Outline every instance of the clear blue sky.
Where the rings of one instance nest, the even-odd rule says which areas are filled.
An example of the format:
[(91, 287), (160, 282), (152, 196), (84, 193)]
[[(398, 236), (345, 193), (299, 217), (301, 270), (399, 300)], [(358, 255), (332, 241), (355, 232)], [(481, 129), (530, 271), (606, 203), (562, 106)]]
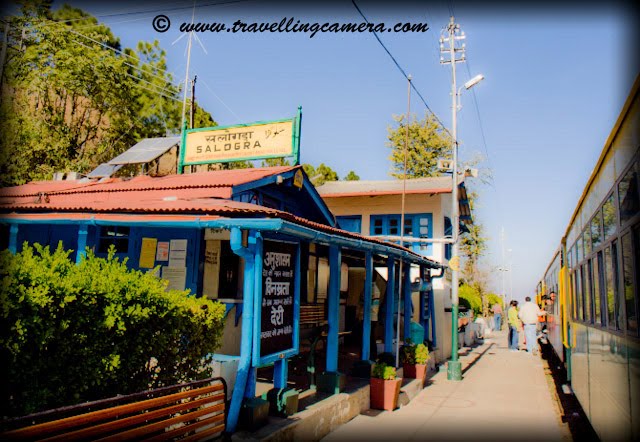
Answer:
[[(467, 35), (466, 46), (471, 74), (482, 73), (487, 77), (475, 90), (486, 139), (486, 152), (472, 93), (464, 95), (458, 123), (463, 158), (479, 153), (489, 157), (484, 166), (493, 170), (494, 185), (480, 187), (481, 197), (475, 219), (483, 224), (490, 239), (486, 260), (488, 266), (501, 265), (500, 229), (505, 227), (506, 249), (512, 249), (514, 297), (519, 298), (531, 294), (560, 240), (579, 197), (637, 73), (634, 42), (633, 17), (623, 7), (550, 3), (521, 6), (493, 3), (481, 7), (468, 3), (438, 1), (384, 4), (362, 0), (357, 3), (370, 21), (391, 24), (398, 22), (428, 22), (431, 29), (423, 34), (384, 33), (380, 38), (413, 80), (435, 113), (450, 127), (450, 67), (440, 66), (437, 39), (452, 10)], [(406, 82), (372, 34), (318, 34), (312, 39), (306, 34), (199, 34), (207, 54), (196, 43), (192, 53), (191, 76), (198, 74), (196, 99), (222, 124), (291, 117), (299, 104), (303, 106), (301, 160), (316, 165), (323, 162), (334, 168), (342, 178), (352, 168), (363, 179), (389, 179), (388, 149), (385, 145), (387, 126), (392, 123), (392, 115), (406, 112)], [(168, 55), (169, 70), (176, 74), (176, 81), (184, 81), (186, 62), (186, 37), (172, 45), (179, 36), (178, 24), (191, 19), (191, 9), (173, 10), (194, 3), (156, 1), (98, 4), (71, 3), (96, 15), (149, 10), (158, 12), (102, 17), (126, 47), (134, 47), (137, 41), (158, 39)], [(232, 23), (239, 18), (245, 22), (279, 21), (285, 16), (311, 22), (361, 22), (361, 18), (349, 0), (317, 6), (302, 5), (291, 2), (268, 7), (260, 0), (206, 7), (215, 1), (198, 0), (195, 13), (196, 21)], [(172, 20), (172, 28), (164, 34), (157, 33), (150, 24), (153, 17), (162, 11)], [(412, 94), (412, 111), (423, 115), (426, 107)], [(467, 67), (461, 64), (457, 70), (462, 81), (469, 79)], [(493, 278), (493, 289), (501, 290), (500, 276)]]

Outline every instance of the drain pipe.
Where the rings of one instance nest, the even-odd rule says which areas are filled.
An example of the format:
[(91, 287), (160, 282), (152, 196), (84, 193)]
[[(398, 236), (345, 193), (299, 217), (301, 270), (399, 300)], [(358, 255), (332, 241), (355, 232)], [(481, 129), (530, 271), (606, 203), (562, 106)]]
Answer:
[(435, 305), (433, 285), (433, 280), (442, 278), (445, 274), (445, 267), (440, 267), (440, 275), (430, 275), (429, 280), (429, 300), (430, 322), (431, 328), (432, 344), (434, 348), (437, 347), (436, 317), (435, 314)]
[(255, 280), (254, 270), (255, 262), (254, 248), (250, 244), (247, 248), (242, 245), (242, 230), (236, 226), (231, 229), (230, 241), (230, 245), (233, 252), (245, 260), (244, 272), (243, 309), (243, 317), (241, 335), (240, 357), (236, 380), (232, 395), (227, 422), (226, 433), (233, 433), (236, 428), (247, 382), (249, 371), (251, 368), (251, 358), (253, 327), (253, 312)]

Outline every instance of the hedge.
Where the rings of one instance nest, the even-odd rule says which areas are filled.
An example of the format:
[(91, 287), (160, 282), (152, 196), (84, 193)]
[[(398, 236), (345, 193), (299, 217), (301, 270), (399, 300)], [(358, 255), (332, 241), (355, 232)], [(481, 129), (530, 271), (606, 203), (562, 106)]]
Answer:
[(69, 259), (70, 251), (65, 251), (60, 244), (54, 252), (37, 244), (32, 247), (25, 243), (23, 251), (14, 255), (6, 251), (0, 252), (0, 350), (2, 383), (0, 400), (2, 416), (14, 416), (81, 402), (130, 393), (210, 376), (209, 357), (221, 343), (224, 309), (222, 304), (190, 295), (188, 291), (166, 291), (166, 282), (149, 273), (127, 269), (126, 262), (114, 258), (113, 249), (106, 259), (95, 257), (91, 252), (77, 265)]

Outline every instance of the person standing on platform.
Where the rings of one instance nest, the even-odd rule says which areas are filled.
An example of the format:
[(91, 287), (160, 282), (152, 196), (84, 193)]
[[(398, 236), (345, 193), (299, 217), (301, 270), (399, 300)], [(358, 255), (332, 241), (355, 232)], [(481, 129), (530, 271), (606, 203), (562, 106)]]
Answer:
[(509, 350), (518, 352), (519, 347), (519, 331), (522, 326), (522, 324), (518, 316), (518, 312), (517, 307), (518, 303), (515, 299), (510, 302), (510, 307), (508, 310), (507, 315), (509, 331), (508, 341), (509, 343)]
[(502, 313), (503, 313), (502, 307), (499, 303), (495, 303), (492, 308), (492, 311), (494, 315), (495, 325), (495, 330), (500, 332), (501, 328)]
[(536, 304), (532, 302), (530, 297), (526, 297), (525, 302), (521, 308), (518, 315), (524, 325), (524, 330), (527, 350), (530, 355), (537, 355), (537, 345), (536, 330), (538, 322), (538, 317), (546, 315), (546, 312), (540, 309)]

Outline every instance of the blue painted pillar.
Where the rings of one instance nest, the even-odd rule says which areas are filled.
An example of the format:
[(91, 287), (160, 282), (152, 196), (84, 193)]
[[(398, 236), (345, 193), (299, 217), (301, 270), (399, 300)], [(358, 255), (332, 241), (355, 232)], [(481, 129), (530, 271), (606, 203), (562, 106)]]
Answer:
[(288, 359), (281, 359), (274, 362), (274, 378), (273, 380), (274, 384), (274, 388), (279, 389), (283, 389), (287, 387), (288, 367)]
[(428, 295), (428, 299), (429, 313), (431, 329), (432, 343), (433, 347), (437, 347), (436, 321), (435, 310), (435, 305), (433, 287), (433, 283), (431, 280), (429, 284)]
[(424, 277), (425, 273), (425, 268), (421, 264), (419, 273), (421, 279), (419, 299), (419, 307), (420, 311), (419, 316), (419, 324), (423, 327), (424, 331), (424, 338), (429, 339), (428, 319), (426, 314), (427, 300), (426, 298), (427, 294), (426, 290), (424, 290), (425, 281)]
[(390, 257), (388, 260), (388, 276), (386, 293), (385, 298), (385, 316), (384, 339), (384, 352), (389, 353), (393, 353), (393, 343), (394, 329), (393, 325), (394, 307), (396, 294), (395, 273), (395, 263), (394, 259)]
[(373, 261), (371, 252), (365, 252), (365, 275), (364, 298), (363, 326), (361, 359), (366, 361), (370, 359), (371, 322), (371, 309), (372, 295), (373, 273)]
[(261, 232), (256, 232), (254, 236), (249, 236), (248, 240), (249, 246), (254, 252), (254, 258), (253, 275), (254, 279), (253, 286), (253, 305), (244, 305), (245, 309), (253, 309), (253, 319), (254, 325), (252, 331), (252, 336), (247, 338), (251, 341), (252, 351), (251, 365), (249, 368), (249, 374), (244, 394), (245, 398), (254, 398), (256, 389), (258, 360), (260, 355), (259, 351), (260, 331), (256, 324), (261, 316), (262, 305), (263, 251), (264, 246), (263, 239)]
[(250, 234), (249, 241), (249, 247), (243, 247), (242, 242), (242, 231), (238, 228), (232, 228), (230, 244), (233, 252), (245, 260), (244, 273), (243, 304), (243, 317), (241, 334), (240, 357), (235, 386), (232, 393), (227, 420), (227, 431), (232, 433), (236, 428), (245, 391), (249, 391), (251, 387), (247, 388), (248, 381), (255, 385), (255, 373), (251, 373), (251, 360), (254, 315), (252, 307), (254, 303), (254, 292), (256, 276), (254, 263), (262, 258), (255, 253), (255, 247), (250, 246), (258, 240)]
[(86, 256), (86, 252), (88, 229), (88, 224), (79, 224), (78, 229), (77, 251), (76, 254), (76, 264), (81, 262), (82, 258)]
[(9, 247), (8, 245), (9, 250), (12, 254), (16, 254), (17, 252), (17, 237), (19, 228), (18, 224), (11, 224), (10, 226)]
[(412, 311), (411, 280), (410, 275), (411, 271), (411, 267), (410, 263), (405, 263), (404, 268), (403, 292), (404, 302), (404, 332), (403, 336), (405, 341), (411, 338), (411, 325)]
[(328, 325), (327, 348), (326, 372), (338, 372), (338, 343), (339, 321), (340, 284), (341, 270), (341, 249), (337, 246), (331, 245), (329, 249), (329, 257), (330, 273), (328, 299)]
[(257, 372), (257, 368), (250, 366), (247, 371), (247, 378), (246, 385), (244, 393), (244, 398), (253, 398), (256, 396)]

